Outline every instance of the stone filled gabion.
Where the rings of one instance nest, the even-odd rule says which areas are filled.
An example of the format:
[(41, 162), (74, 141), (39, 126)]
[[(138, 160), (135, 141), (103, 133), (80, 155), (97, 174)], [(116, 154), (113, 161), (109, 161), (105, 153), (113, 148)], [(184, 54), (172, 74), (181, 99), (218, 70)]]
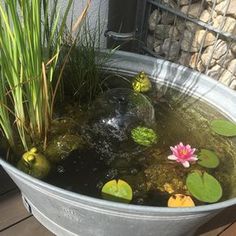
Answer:
[[(192, 68), (208, 75), (235, 90), (236, 90), (236, 42), (228, 37), (223, 36), (200, 26), (183, 18), (178, 17), (171, 13), (161, 9), (155, 8), (150, 14), (148, 22), (148, 34), (146, 44), (149, 49), (153, 51), (156, 55), (164, 57), (167, 59)], [(171, 8), (181, 12), (190, 17), (201, 21), (219, 30), (230, 35), (236, 35), (236, 0), (229, 0), (229, 6), (227, 6), (228, 0), (170, 0), (162, 0), (162, 4), (164, 4)]]

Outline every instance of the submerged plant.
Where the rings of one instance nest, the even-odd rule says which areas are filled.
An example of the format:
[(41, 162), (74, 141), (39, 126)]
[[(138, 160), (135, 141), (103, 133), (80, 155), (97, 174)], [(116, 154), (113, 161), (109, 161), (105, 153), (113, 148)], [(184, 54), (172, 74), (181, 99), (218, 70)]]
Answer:
[(129, 184), (124, 181), (120, 179), (116, 180), (112, 180), (108, 182), (103, 186), (102, 191), (102, 197), (107, 200), (115, 201), (119, 202), (128, 203), (132, 200), (133, 196), (132, 188), (131, 188)]
[(169, 160), (173, 160), (177, 162), (182, 164), (185, 168), (188, 168), (190, 166), (190, 162), (195, 162), (198, 160), (197, 155), (194, 154), (196, 150), (195, 148), (191, 148), (191, 146), (189, 145), (183, 145), (183, 144), (181, 141), (179, 144), (174, 147), (171, 146), (170, 148), (172, 152), (172, 155), (169, 155), (168, 158)]
[(139, 145), (146, 146), (146, 147), (150, 146), (158, 141), (158, 137), (154, 130), (149, 128), (139, 126), (135, 128), (131, 131), (132, 140), (133, 138), (134, 142), (138, 143)]

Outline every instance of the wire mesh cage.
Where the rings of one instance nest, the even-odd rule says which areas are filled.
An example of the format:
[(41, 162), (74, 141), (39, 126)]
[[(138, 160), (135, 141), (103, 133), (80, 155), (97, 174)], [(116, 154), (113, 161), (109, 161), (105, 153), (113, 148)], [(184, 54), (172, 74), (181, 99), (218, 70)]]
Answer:
[(144, 33), (141, 38), (145, 43), (143, 50), (157, 57), (161, 57), (192, 68), (209, 76), (236, 90), (236, 0), (147, 0), (145, 8), (146, 15), (144, 22)]

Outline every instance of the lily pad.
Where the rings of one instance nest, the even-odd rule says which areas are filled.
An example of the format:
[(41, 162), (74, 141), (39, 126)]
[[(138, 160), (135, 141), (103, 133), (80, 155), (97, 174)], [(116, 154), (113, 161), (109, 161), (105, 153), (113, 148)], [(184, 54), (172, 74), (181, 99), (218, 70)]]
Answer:
[(139, 126), (135, 128), (131, 131), (132, 140), (133, 138), (134, 142), (138, 143), (139, 145), (146, 146), (146, 147), (150, 146), (158, 141), (158, 137), (154, 130), (149, 128)]
[(224, 136), (231, 137), (236, 136), (236, 124), (235, 124), (231, 122), (230, 121), (217, 119), (218, 120), (215, 120), (211, 121), (210, 126), (213, 131), (218, 134)]
[(211, 175), (205, 172), (195, 171), (187, 175), (186, 184), (188, 189), (191, 194), (197, 199), (203, 202), (212, 203), (217, 202), (222, 196), (222, 188), (219, 182)]
[(198, 156), (198, 164), (204, 167), (211, 168), (216, 168), (219, 164), (220, 163), (219, 160), (218, 156), (215, 153), (215, 152), (205, 149), (201, 149), (201, 150)]
[(191, 197), (186, 195), (180, 194), (175, 194), (171, 196), (168, 201), (168, 207), (194, 207), (195, 205), (195, 204)]
[(118, 180), (112, 180), (108, 182), (103, 186), (102, 191), (102, 196), (104, 199), (119, 202), (128, 203), (132, 200), (133, 194), (132, 189), (128, 183), (120, 179)]

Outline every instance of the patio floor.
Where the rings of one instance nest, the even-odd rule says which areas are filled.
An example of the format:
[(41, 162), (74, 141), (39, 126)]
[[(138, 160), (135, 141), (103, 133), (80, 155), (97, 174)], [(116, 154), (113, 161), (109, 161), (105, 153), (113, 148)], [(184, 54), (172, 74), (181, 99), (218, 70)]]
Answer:
[[(55, 235), (50, 232), (35, 219), (32, 215), (27, 212), (22, 203), (21, 196), (19, 191), (15, 185), (4, 171), (0, 168), (0, 236), (33, 236), (31, 235), (40, 236), (51, 236)], [(234, 206), (224, 210), (206, 224), (199, 228), (197, 232), (196, 236), (218, 236), (216, 235), (225, 236), (236, 236), (236, 206)]]

